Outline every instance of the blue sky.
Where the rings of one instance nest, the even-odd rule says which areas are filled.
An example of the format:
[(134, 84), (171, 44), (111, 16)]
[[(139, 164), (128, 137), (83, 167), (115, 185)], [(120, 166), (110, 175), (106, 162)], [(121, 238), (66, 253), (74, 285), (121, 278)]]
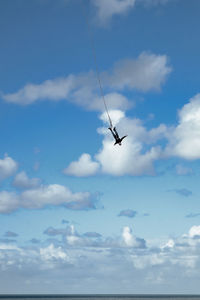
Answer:
[[(200, 90), (199, 67), (200, 63), (199, 20), (200, 3), (195, 0), (95, 0), (88, 1), (54, 0), (0, 0), (0, 134), (1, 138), (0, 159), (0, 293), (199, 293), (200, 239), (199, 175), (200, 165)], [(100, 94), (85, 15), (94, 40), (99, 71), (107, 105), (113, 122), (121, 135), (128, 134), (121, 147), (115, 145), (108, 128), (108, 122)]]

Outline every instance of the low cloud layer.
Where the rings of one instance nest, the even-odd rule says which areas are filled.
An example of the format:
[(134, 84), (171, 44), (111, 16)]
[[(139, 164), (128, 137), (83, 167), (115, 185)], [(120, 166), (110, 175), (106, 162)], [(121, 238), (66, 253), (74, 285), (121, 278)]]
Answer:
[[(120, 236), (116, 238), (108, 237), (103, 237), (97, 234), (88, 235), (78, 233), (73, 226), (66, 228), (66, 232), (62, 232), (63, 241), (59, 242), (39, 243), (39, 241), (32, 246), (22, 247), (12, 244), (4, 243), (0, 242), (0, 274), (2, 279), (0, 283), (1, 292), (19, 292), (15, 286), (8, 286), (3, 279), (8, 277), (21, 288), (25, 286), (25, 291), (31, 293), (37, 284), (40, 288), (39, 292), (53, 292), (55, 286), (62, 292), (67, 289), (68, 293), (74, 293), (78, 290), (87, 293), (97, 291), (98, 293), (113, 292), (113, 288), (118, 293), (125, 293), (128, 289), (129, 293), (138, 292), (152, 293), (155, 289), (162, 292), (166, 290), (166, 285), (170, 287), (170, 292), (177, 293), (181, 290), (185, 293), (198, 293), (198, 285), (196, 284), (200, 278), (199, 274), (200, 258), (200, 226), (196, 225), (191, 227), (188, 232), (176, 238), (170, 238), (164, 242), (157, 241), (157, 245), (151, 246), (143, 239), (135, 236), (130, 227), (124, 225)], [(49, 282), (44, 285), (39, 284), (44, 277)], [(95, 287), (94, 291), (89, 284), (84, 285), (92, 280)], [(27, 279), (32, 283), (28, 284)], [(52, 228), (56, 231), (61, 230)], [(95, 268), (90, 267), (95, 265)]]

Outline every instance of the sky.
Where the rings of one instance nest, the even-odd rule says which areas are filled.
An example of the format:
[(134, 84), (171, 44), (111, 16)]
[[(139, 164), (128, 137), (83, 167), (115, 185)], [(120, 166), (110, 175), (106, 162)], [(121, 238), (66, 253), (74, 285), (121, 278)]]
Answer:
[[(200, 146), (200, 84), (199, 69), (200, 63), (199, 18), (200, 4), (198, 0), (44, 0), (0, 0), (0, 203), (0, 293), (95, 293), (132, 294), (181, 293), (200, 294), (199, 280), (200, 254), (200, 208), (199, 204)], [(114, 140), (108, 128), (109, 124), (100, 92), (94, 61), (94, 48), (100, 78), (110, 117), (120, 136), (127, 135), (120, 146), (114, 144)]]

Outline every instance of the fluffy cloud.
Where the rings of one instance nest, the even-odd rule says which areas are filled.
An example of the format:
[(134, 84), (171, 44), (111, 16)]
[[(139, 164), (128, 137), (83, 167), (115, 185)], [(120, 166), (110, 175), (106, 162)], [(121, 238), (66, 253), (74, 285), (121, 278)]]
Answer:
[(13, 192), (4, 191), (0, 192), (0, 213), (9, 213), (16, 210), (20, 208), (31, 209), (40, 209), (47, 206), (57, 206), (61, 205), (68, 209), (79, 210), (84, 210), (95, 209), (96, 207), (97, 196), (92, 195), (88, 192), (73, 193), (66, 187), (61, 185), (55, 184), (50, 185), (42, 185), (36, 188), (34, 188), (25, 191), (20, 194), (17, 194)]
[(66, 168), (64, 169), (64, 173), (67, 175), (71, 175), (79, 177), (90, 176), (94, 174), (98, 171), (99, 165), (98, 163), (91, 160), (91, 156), (89, 154), (83, 153), (85, 154), (82, 154), (78, 161), (70, 163), (70, 165)]
[[(98, 129), (99, 134), (103, 135), (102, 147), (95, 156), (95, 161), (92, 162), (97, 166), (97, 162), (100, 167), (99, 169), (101, 173), (105, 173), (117, 176), (128, 175), (132, 175), (136, 176), (145, 174), (150, 175), (154, 175), (154, 169), (153, 162), (163, 156), (160, 145), (154, 146), (155, 143), (167, 136), (168, 130), (166, 126), (162, 125), (149, 131), (144, 127), (141, 120), (127, 118), (123, 112), (118, 110), (109, 111), (113, 123), (117, 126), (120, 135), (124, 135), (128, 132), (128, 137), (123, 142), (123, 147), (117, 146), (113, 147), (113, 138), (107, 128), (107, 116), (104, 112), (100, 117), (106, 127)], [(87, 173), (87, 165), (81, 165), (85, 167), (85, 173), (83, 167), (81, 169), (82, 174)], [(75, 166), (80, 164), (80, 160), (72, 163)], [(93, 174), (96, 173), (94, 169)], [(75, 175), (74, 171), (73, 175)], [(79, 177), (80, 173), (78, 173)]]
[(68, 261), (68, 255), (63, 251), (61, 247), (57, 247), (57, 248), (52, 244), (51, 243), (48, 247), (40, 249), (40, 253), (42, 260), (47, 261), (61, 260), (62, 261)]
[(18, 166), (17, 162), (15, 161), (10, 157), (6, 155), (5, 156), (3, 159), (0, 159), (0, 180), (2, 180), (8, 177), (13, 175), (17, 170)]
[(196, 237), (200, 238), (200, 226), (192, 226), (189, 231), (189, 237), (192, 238), (196, 238)]
[[(154, 164), (155, 161), (162, 159), (170, 158), (174, 156), (190, 160), (200, 158), (200, 140), (199, 136), (200, 128), (200, 94), (196, 94), (179, 112), (179, 122), (177, 126), (170, 127), (162, 123), (158, 127), (147, 130), (141, 119), (127, 117), (123, 111), (119, 110), (110, 110), (109, 113), (113, 123), (117, 128), (120, 136), (129, 135), (124, 141), (122, 147), (118, 146), (113, 147), (114, 142), (111, 134), (107, 129), (109, 125), (107, 115), (104, 111), (100, 116), (104, 126), (97, 130), (103, 137), (102, 146), (93, 158), (88, 154), (83, 154), (78, 161), (73, 162), (66, 170), (71, 169), (72, 166), (77, 169), (81, 166), (81, 172), (71, 170), (70, 174), (77, 176), (93, 175), (97, 172), (109, 174), (116, 176), (130, 175), (134, 176), (147, 175), (155, 175)], [(180, 175), (190, 174), (193, 170), (180, 164), (176, 166), (176, 172)], [(177, 189), (176, 192), (184, 196), (191, 196), (191, 191), (184, 189)], [(88, 163), (80, 164), (83, 157), (87, 158)], [(88, 172), (89, 165), (94, 166), (92, 172)]]
[(126, 210), (122, 210), (119, 214), (118, 216), (125, 216), (131, 218), (135, 217), (137, 215), (137, 211), (132, 210), (128, 209)]
[(23, 171), (19, 173), (15, 176), (13, 183), (14, 186), (16, 187), (23, 188), (27, 189), (32, 188), (39, 186), (40, 182), (40, 179), (36, 178), (29, 179), (25, 171)]
[(126, 226), (123, 229), (122, 235), (123, 239), (124, 242), (127, 247), (142, 248), (142, 249), (146, 247), (146, 243), (144, 239), (134, 237), (132, 234), (132, 231), (130, 227)]
[(177, 156), (185, 159), (192, 160), (200, 158), (200, 140), (199, 136), (200, 128), (200, 94), (197, 95), (190, 99), (189, 103), (185, 104), (178, 114), (179, 120), (179, 124), (175, 129), (169, 140), (169, 144), (166, 150), (167, 154)]
[[(161, 86), (165, 81), (168, 75), (171, 71), (166, 55), (158, 55), (147, 53), (143, 53), (136, 59), (132, 59), (119, 61), (111, 70), (100, 73), (104, 88), (106, 101), (109, 109), (126, 109), (131, 105), (125, 96), (120, 93), (125, 89), (136, 89), (140, 91), (145, 92), (152, 90), (159, 90)], [(89, 110), (93, 110), (102, 111), (104, 108), (102, 101), (99, 96), (99, 88), (95, 73), (92, 71), (76, 75), (70, 75), (66, 77), (47, 80), (40, 84), (28, 84), (15, 93), (9, 94), (5, 94), (2, 96), (5, 101), (24, 105), (28, 105), (34, 102), (44, 100), (56, 101), (67, 100), (77, 105), (85, 108)]]
[(115, 64), (113, 72), (110, 77), (106, 75), (108, 81), (113, 88), (121, 90), (125, 88), (134, 89), (141, 90), (139, 91), (145, 92), (153, 90), (160, 90), (161, 86), (165, 81), (168, 75), (172, 70), (168, 63), (168, 59), (166, 55), (157, 55), (144, 52), (139, 55), (138, 59), (132, 60), (134, 59), (129, 59), (121, 61)]

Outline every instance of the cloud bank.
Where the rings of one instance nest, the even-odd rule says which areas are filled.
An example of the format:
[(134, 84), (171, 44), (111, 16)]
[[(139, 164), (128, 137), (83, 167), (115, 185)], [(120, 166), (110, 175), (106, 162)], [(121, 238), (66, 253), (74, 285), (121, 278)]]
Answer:
[[(118, 293), (125, 293), (128, 289), (129, 293), (138, 292), (151, 293), (156, 290), (162, 291), (166, 291), (166, 285), (170, 288), (170, 292), (177, 293), (181, 290), (185, 293), (199, 293), (197, 282), (199, 281), (200, 252), (200, 225), (195, 225), (190, 228), (187, 233), (175, 238), (168, 238), (164, 243), (158, 241), (156, 245), (152, 246), (143, 239), (135, 236), (130, 227), (124, 225), (120, 237), (103, 237), (97, 234), (92, 234), (93, 238), (87, 235), (78, 233), (73, 226), (65, 229), (65, 232), (59, 229), (51, 228), (63, 235), (62, 241), (58, 241), (41, 243), (36, 243), (32, 246), (22, 247), (16, 245), (4, 243), (0, 243), (0, 269), (1, 279), (0, 286), (2, 293), (16, 291), (16, 287), (8, 285), (4, 279), (8, 277), (20, 287), (25, 287), (30, 294), (37, 284), (40, 288), (39, 292), (52, 292), (56, 286), (62, 292), (66, 291), (73, 293), (78, 290), (83, 290), (85, 293), (97, 291), (98, 293), (113, 292), (113, 288)], [(48, 283), (42, 286), (38, 284), (44, 277)], [(25, 281), (27, 277), (32, 283), (27, 285)], [(93, 281), (94, 290), (87, 283)], [(95, 265), (95, 268), (90, 267)]]

